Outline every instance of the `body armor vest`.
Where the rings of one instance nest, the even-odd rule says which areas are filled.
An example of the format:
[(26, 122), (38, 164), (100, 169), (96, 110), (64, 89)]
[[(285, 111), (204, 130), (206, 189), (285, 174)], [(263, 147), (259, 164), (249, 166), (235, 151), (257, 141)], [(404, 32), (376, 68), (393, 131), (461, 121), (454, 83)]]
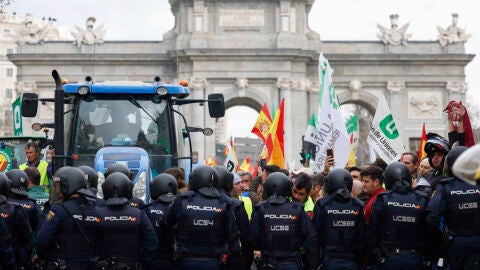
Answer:
[(301, 215), (303, 212), (303, 205), (295, 203), (271, 204), (267, 201), (260, 205), (259, 211), (263, 219), (263, 236), (261, 240), (262, 250), (267, 254), (279, 258), (298, 257), (301, 244), (300, 235), (300, 223)]
[(449, 179), (441, 182), (442, 187), (444, 188), (443, 193), (446, 203), (445, 222), (449, 230), (457, 236), (469, 236), (480, 235), (480, 214), (479, 210), (480, 202), (480, 187), (469, 185), (469, 184), (454, 178), (449, 178)]
[(162, 259), (171, 259), (173, 255), (173, 250), (174, 238), (173, 231), (165, 225), (164, 219), (168, 208), (168, 205), (164, 203), (156, 201), (151, 204), (147, 205), (144, 209), (155, 231), (158, 241), (158, 246), (157, 250), (156, 257)]
[(141, 251), (141, 244), (139, 234), (141, 223), (141, 210), (127, 205), (123, 205), (121, 206), (104, 207), (99, 210), (102, 219), (103, 231), (103, 239), (102, 255), (106, 258), (110, 258), (114, 257), (119, 258), (129, 258), (133, 262), (134, 262), (140, 259)]
[(181, 216), (178, 222), (177, 239), (179, 246), (181, 255), (191, 256), (210, 257), (216, 258), (225, 251), (226, 237), (227, 215), (230, 210), (226, 201), (220, 198), (208, 198), (196, 193), (181, 194)]
[(392, 192), (383, 193), (378, 195), (376, 203), (383, 203), (383, 211), (380, 217), (382, 224), (382, 228), (380, 236), (383, 244), (392, 249), (409, 250), (423, 248), (425, 233), (423, 228), (425, 228), (425, 211), (428, 198), (424, 195), (413, 191), (403, 194)]

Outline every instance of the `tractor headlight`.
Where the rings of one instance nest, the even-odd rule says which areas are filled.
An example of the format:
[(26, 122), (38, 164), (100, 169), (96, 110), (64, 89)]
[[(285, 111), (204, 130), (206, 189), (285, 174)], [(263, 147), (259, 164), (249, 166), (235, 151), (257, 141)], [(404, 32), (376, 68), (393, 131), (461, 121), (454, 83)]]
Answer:
[(80, 86), (78, 89), (79, 96), (80, 95), (85, 95), (89, 93), (90, 92), (90, 88), (87, 86)]
[(103, 192), (102, 185), (105, 181), (105, 177), (103, 173), (99, 171), (97, 173), (98, 177), (97, 192), (97, 197), (103, 199)]
[(138, 179), (133, 188), (132, 195), (146, 202), (146, 192), (147, 176), (145, 171), (144, 171), (139, 175)]
[(161, 86), (157, 88), (156, 91), (157, 94), (163, 96), (167, 94), (168, 94), (168, 89), (165, 87)]

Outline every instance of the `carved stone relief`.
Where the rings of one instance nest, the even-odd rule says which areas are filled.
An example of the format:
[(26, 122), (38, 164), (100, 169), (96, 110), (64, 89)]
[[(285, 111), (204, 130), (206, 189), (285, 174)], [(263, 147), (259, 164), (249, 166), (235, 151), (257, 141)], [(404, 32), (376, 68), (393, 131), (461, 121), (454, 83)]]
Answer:
[(288, 78), (278, 78), (277, 81), (277, 87), (282, 90), (288, 90), (293, 88), (293, 83), (292, 79)]
[(350, 91), (351, 90), (357, 92), (361, 90), (362, 86), (362, 82), (358, 80), (352, 80), (349, 84)]
[(452, 17), (452, 24), (445, 29), (437, 25), (437, 29), (439, 33), (439, 41), (441, 46), (444, 47), (448, 45), (449, 44), (451, 44), (459, 42), (466, 42), (471, 36), (471, 34), (467, 34), (465, 33), (465, 29), (463, 29), (457, 26), (458, 20), (458, 14), (453, 12)]
[(389, 81), (387, 84), (387, 90), (391, 92), (392, 93), (399, 92), (405, 89), (405, 84), (404, 82), (396, 81)]
[(190, 88), (194, 90), (203, 90), (205, 89), (207, 84), (207, 80), (204, 78), (192, 78), (189, 84)]
[(437, 92), (414, 91), (410, 91), (408, 94), (408, 117), (411, 119), (415, 119), (430, 118), (437, 119), (441, 118), (442, 114), (441, 93)]
[(83, 45), (89, 45), (100, 44), (105, 43), (103, 39), (107, 30), (103, 28), (103, 24), (96, 27), (94, 27), (95, 21), (96, 23), (96, 18), (92, 17), (88, 17), (86, 21), (86, 29), (83, 29), (75, 25), (76, 32), (70, 32), (75, 39), (74, 43), (77, 47), (81, 47)]
[(449, 81), (451, 82), (447, 82), (446, 88), (449, 93), (465, 93), (467, 89), (468, 88), (466, 83), (465, 82), (461, 82)]

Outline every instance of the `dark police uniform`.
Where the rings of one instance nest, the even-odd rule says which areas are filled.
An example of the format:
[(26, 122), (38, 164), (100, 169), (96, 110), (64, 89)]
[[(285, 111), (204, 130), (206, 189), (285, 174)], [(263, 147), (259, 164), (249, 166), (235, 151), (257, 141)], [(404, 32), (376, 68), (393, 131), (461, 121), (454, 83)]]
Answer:
[(269, 269), (269, 265), (277, 267), (274, 269), (301, 269), (302, 265), (300, 251), (300, 247), (305, 246), (304, 242), (308, 236), (308, 219), (303, 209), (303, 203), (290, 202), (285, 198), (283, 203), (265, 201), (256, 205), (252, 216), (251, 227), (251, 232), (255, 250), (261, 251), (262, 257), (261, 269)]
[(459, 269), (463, 266), (464, 260), (474, 253), (480, 251), (480, 213), (479, 209), (480, 201), (480, 187), (471, 185), (454, 177), (444, 179), (437, 185), (436, 190), (429, 203), (427, 209), (428, 213), (427, 220), (431, 229), (436, 231), (440, 226), (440, 219), (443, 218), (445, 229), (451, 239), (446, 245), (447, 258), (443, 265), (448, 265), (450, 269)]
[(377, 266), (381, 269), (421, 269), (425, 252), (425, 232), (426, 224), (425, 222), (428, 197), (423, 193), (406, 188), (403, 192), (389, 191), (378, 195), (373, 208), (370, 223), (368, 224), (367, 239), (369, 244), (372, 249), (373, 260), (377, 260)]
[(42, 215), (42, 211), (40, 207), (36, 202), (34, 199), (29, 199), (31, 198), (18, 196), (11, 194), (11, 195), (7, 200), (9, 203), (23, 208), (26, 214), (30, 224), (31, 228), (34, 232), (38, 231), (40, 228), (40, 220)]
[(167, 222), (170, 226), (177, 225), (176, 236), (177, 245), (176, 256), (180, 261), (180, 265), (179, 269), (203, 269), (214, 270), (221, 269), (221, 261), (226, 262), (225, 256), (229, 249), (228, 244), (234, 242), (237, 237), (237, 230), (232, 212), (227, 201), (221, 198), (220, 194), (209, 196), (202, 195), (201, 193), (192, 191), (186, 191), (176, 198), (173, 206), (167, 215)]
[(2, 203), (0, 203), (0, 215), (7, 225), (9, 232), (10, 232), (13, 249), (15, 255), (15, 259), (18, 267), (23, 267), (26, 269), (32, 269), (32, 265), (30, 260), (32, 248), (33, 247), (32, 240), (32, 232), (28, 220), (24, 211), (21, 207), (10, 204), (5, 201)]
[(363, 203), (359, 200), (355, 198), (346, 198), (334, 193), (317, 201), (314, 210), (314, 216), (312, 222), (316, 229), (318, 237), (320, 254), (323, 267), (322, 269), (359, 269), (362, 262), (364, 251), (365, 235), (364, 231), (365, 227), (365, 222), (363, 212)]
[[(107, 206), (99, 209), (102, 222), (102, 232), (100, 238), (101, 247), (100, 248), (103, 259), (110, 265), (115, 264), (118, 266), (122, 264), (131, 267), (125, 269), (142, 269), (141, 264), (142, 260), (146, 264), (150, 263), (152, 259), (158, 243), (153, 228), (145, 213), (139, 209), (130, 206), (126, 204), (110, 206), (107, 201)], [(106, 269), (116, 269), (107, 267)]]
[(95, 261), (97, 240), (100, 229), (100, 216), (97, 208), (93, 202), (83, 197), (74, 197), (58, 205), (54, 205), (47, 214), (46, 219), (37, 235), (37, 250), (39, 257), (47, 261), (47, 269), (64, 269), (61, 267), (67, 267), (67, 269), (96, 269), (96, 263)]
[(5, 222), (3, 218), (0, 218), (0, 269), (16, 269), (15, 259), (12, 246), (12, 241), (11, 236), (6, 223)]
[(167, 213), (168, 208), (171, 203), (167, 203), (156, 200), (149, 204), (143, 209), (150, 221), (156, 234), (158, 241), (158, 246), (156, 251), (154, 257), (152, 264), (152, 269), (173, 269), (173, 256), (174, 236), (174, 232), (173, 228), (167, 227), (165, 223), (165, 217)]
[(230, 255), (228, 261), (227, 269), (231, 270), (238, 269), (244, 269), (251, 266), (252, 261), (247, 254), (251, 253), (253, 256), (253, 249), (251, 249), (249, 233), (249, 223), (248, 216), (245, 209), (243, 202), (237, 199), (232, 198), (222, 193), (221, 195), (229, 204), (232, 210), (233, 214), (235, 218), (236, 226), (238, 230), (237, 234), (238, 236), (234, 242), (229, 244), (230, 248)]

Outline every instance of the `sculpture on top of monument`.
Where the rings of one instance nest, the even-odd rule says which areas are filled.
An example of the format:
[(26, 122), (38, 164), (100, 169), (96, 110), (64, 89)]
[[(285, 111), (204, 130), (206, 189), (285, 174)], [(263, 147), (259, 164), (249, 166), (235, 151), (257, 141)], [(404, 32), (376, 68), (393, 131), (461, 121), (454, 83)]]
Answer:
[(48, 32), (46, 31), (48, 25), (41, 27), (34, 23), (32, 14), (28, 13), (25, 17), (24, 26), (17, 31), (15, 35), (15, 40), (19, 45), (30, 44), (40, 44), (44, 42), (45, 37)]
[(409, 23), (404, 24), (402, 27), (398, 28), (398, 21), (399, 15), (397, 14), (390, 15), (391, 24), (391, 28), (385, 27), (377, 23), (377, 26), (380, 32), (376, 36), (387, 45), (391, 44), (395, 46), (403, 45), (407, 45), (407, 41), (412, 35), (406, 33), (408, 26), (409, 28)]
[(95, 21), (97, 20), (93, 17), (89, 17), (86, 21), (86, 28), (85, 30), (75, 25), (77, 32), (70, 32), (75, 39), (74, 43), (80, 48), (82, 44), (89, 45), (100, 44), (104, 43), (103, 38), (107, 30), (103, 28), (103, 24), (99, 26), (94, 28)]
[(0, 2), (0, 22), (2, 22), (6, 21), (7, 15), (7, 13), (4, 7), (4, 6), (3, 2)]
[(441, 46), (444, 47), (448, 45), (449, 44), (451, 44), (459, 42), (465, 42), (470, 38), (471, 34), (467, 34), (465, 33), (465, 29), (463, 29), (457, 26), (458, 20), (458, 14), (456, 13), (452, 13), (452, 25), (448, 26), (447, 29), (443, 29), (442, 27), (438, 26), (437, 27), (439, 34), (439, 41)]

